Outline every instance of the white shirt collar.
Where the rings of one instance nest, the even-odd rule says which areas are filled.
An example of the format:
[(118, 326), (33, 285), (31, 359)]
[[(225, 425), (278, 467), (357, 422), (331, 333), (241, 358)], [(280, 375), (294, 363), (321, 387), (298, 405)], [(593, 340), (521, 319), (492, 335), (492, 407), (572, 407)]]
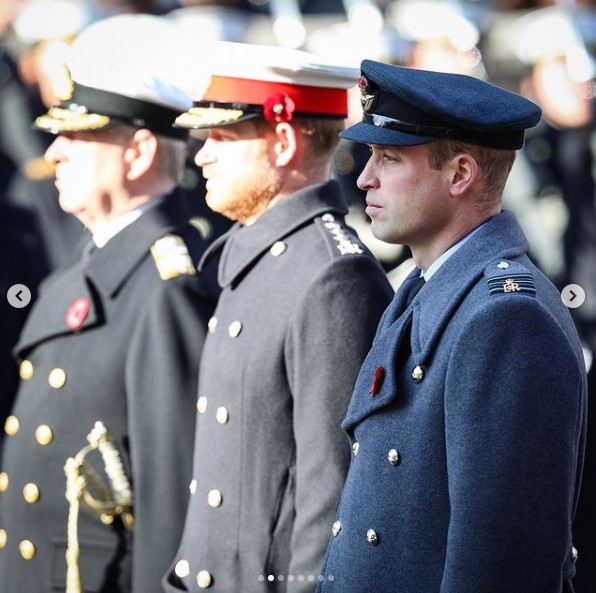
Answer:
[(160, 197), (146, 202), (137, 208), (116, 217), (108, 221), (99, 228), (93, 235), (93, 241), (98, 248), (104, 247), (107, 243), (112, 238), (125, 228), (137, 220), (142, 214), (161, 203), (165, 197)]
[(451, 247), (432, 263), (430, 267), (420, 275), (424, 276), (425, 281), (428, 281), (448, 259), (470, 239), (485, 223), (483, 223), (465, 236), (459, 241)]

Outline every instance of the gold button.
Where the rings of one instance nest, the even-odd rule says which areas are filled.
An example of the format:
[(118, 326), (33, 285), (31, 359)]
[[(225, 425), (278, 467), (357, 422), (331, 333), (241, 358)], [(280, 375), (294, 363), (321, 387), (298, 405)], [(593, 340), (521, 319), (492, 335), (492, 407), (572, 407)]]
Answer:
[(378, 543), (378, 536), (374, 529), (368, 529), (367, 532), (366, 537), (368, 542), (372, 545), (377, 545)]
[(7, 534), (5, 530), (4, 529), (0, 529), (0, 549), (2, 549), (6, 546), (7, 540)]
[(199, 588), (205, 589), (211, 587), (213, 580), (211, 574), (205, 570), (201, 570), (198, 574), (196, 580)]
[(19, 375), (22, 380), (28, 380), (32, 378), (34, 373), (34, 368), (32, 362), (26, 359), (20, 363), (19, 370)]
[(188, 560), (181, 560), (176, 563), (174, 570), (175, 574), (180, 578), (187, 577), (190, 573), (190, 566)]
[(287, 247), (285, 243), (282, 241), (277, 241), (271, 246), (270, 251), (271, 255), (275, 257), (277, 257), (283, 253), (284, 253)]
[(355, 456), (358, 454), (360, 446), (360, 443), (357, 441), (352, 444), (352, 451)]
[(194, 479), (190, 482), (189, 488), (190, 494), (193, 495), (196, 493), (197, 489), (197, 481), (198, 480)]
[(396, 449), (391, 449), (388, 453), (387, 458), (390, 464), (394, 466), (398, 464), (399, 462), (399, 454)]
[(338, 520), (334, 522), (332, 526), (332, 535), (335, 537), (339, 534), (342, 528), (341, 524), (339, 520)]
[(26, 560), (30, 560), (35, 556), (36, 550), (34, 544), (28, 540), (24, 540), (19, 543), (19, 550), (22, 557)]
[(207, 398), (203, 396), (202, 396), (198, 398), (197, 403), (197, 409), (198, 413), (205, 413), (207, 409)]
[(48, 378), (48, 382), (51, 387), (55, 389), (60, 389), (65, 385), (66, 381), (66, 373), (63, 369), (59, 368), (55, 368), (50, 371)]
[(39, 489), (36, 484), (32, 483), (27, 483), (23, 488), (23, 496), (26, 502), (33, 504), (39, 500), (40, 494)]
[(222, 406), (217, 409), (216, 415), (216, 419), (218, 423), (222, 424), (222, 425), (227, 423), (229, 418), (229, 413), (227, 409), (227, 408)]
[(6, 419), (4, 428), (7, 435), (12, 436), (16, 435), (18, 433), (20, 425), (17, 417), (11, 415)]
[(422, 381), (424, 377), (424, 369), (420, 366), (416, 366), (413, 370), (411, 375), (413, 379), (416, 383), (418, 383)]
[(7, 473), (5, 472), (0, 472), (0, 492), (4, 492), (8, 489), (9, 481), (9, 477)]
[(208, 322), (208, 329), (210, 333), (214, 333), (216, 329), (217, 323), (217, 318), (213, 316), (213, 317), (210, 318)]
[(242, 325), (240, 321), (235, 321), (230, 324), (228, 331), (231, 338), (232, 337), (236, 337), (240, 334), (242, 329)]
[(47, 445), (51, 443), (53, 439), (53, 433), (50, 427), (46, 425), (41, 425), (36, 428), (35, 434), (35, 438), (37, 442), (41, 445)]
[(208, 492), (208, 498), (207, 498), (209, 506), (213, 508), (218, 508), (222, 503), (222, 495), (220, 491), (215, 489)]

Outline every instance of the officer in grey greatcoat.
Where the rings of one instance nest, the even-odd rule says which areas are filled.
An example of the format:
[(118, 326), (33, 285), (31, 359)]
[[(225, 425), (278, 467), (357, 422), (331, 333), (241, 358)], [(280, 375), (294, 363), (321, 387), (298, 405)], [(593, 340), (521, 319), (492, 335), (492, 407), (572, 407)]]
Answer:
[(273, 47), (223, 43), (212, 50), (209, 82), (195, 99), (194, 107), (177, 119), (178, 125), (197, 129), (206, 141), (195, 157), (206, 179), (208, 206), (238, 222), (205, 253), (203, 264), (221, 252), (218, 276), (222, 291), (206, 340), (199, 377), (194, 465), (183, 537), (163, 584), (168, 593), (181, 591), (248, 592), (314, 592), (327, 540), (327, 526), (335, 511), (350, 458), (340, 426), (360, 364), (370, 346), (378, 322), (393, 293), (381, 267), (343, 218), (347, 211), (335, 182), (329, 182), (330, 163), (347, 110), (347, 88), (356, 84), (357, 70), (323, 63), (310, 54)]
[(517, 149), (522, 147), (525, 129), (537, 125), (542, 112), (532, 102), (476, 78), (411, 69), (365, 60), (361, 66), (362, 121), (343, 132), (348, 139), (370, 145), (371, 155), (357, 183), (364, 190), (373, 233), (382, 240), (409, 245), (417, 267), (399, 289), (381, 322), (373, 345), (361, 369), (343, 425), (352, 445), (352, 460), (336, 518), (329, 526), (330, 540), (318, 593), (406, 592), (411, 593), (558, 593), (572, 591), (575, 553), (570, 531), (580, 483), (586, 420), (586, 378), (581, 346), (574, 325), (558, 291), (527, 257), (528, 244), (514, 216), (501, 209), (501, 193)]
[(149, 593), (161, 590), (160, 579), (178, 542), (188, 493), (182, 486), (190, 480), (199, 357), (214, 304), (207, 282), (195, 270), (205, 247), (174, 189), (186, 155), (186, 137), (171, 126), (180, 109), (191, 104), (189, 97), (152, 66), (153, 46), (167, 43), (167, 28), (159, 16), (127, 15), (101, 20), (78, 35), (68, 64), (73, 81), (70, 95), (34, 122), (37, 127), (57, 135), (45, 154), (55, 165), (61, 207), (81, 219), (94, 239), (74, 265), (47, 277), (16, 346), (21, 380), (14, 408), (4, 425), (5, 438), (0, 470), (0, 590), (7, 593), (66, 591), (70, 593)]

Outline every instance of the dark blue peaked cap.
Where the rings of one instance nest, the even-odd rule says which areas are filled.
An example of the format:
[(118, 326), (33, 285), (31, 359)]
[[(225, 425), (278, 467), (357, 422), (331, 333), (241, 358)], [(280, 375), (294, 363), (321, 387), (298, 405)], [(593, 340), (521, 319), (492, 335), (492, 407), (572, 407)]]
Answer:
[(427, 143), (440, 138), (449, 138), (492, 148), (514, 150), (522, 147), (525, 129), (533, 127), (541, 120), (541, 109), (530, 101), (516, 94), (476, 78), (464, 75), (434, 72), (391, 65), (370, 60), (364, 60), (361, 65), (361, 76), (358, 82), (362, 95), (363, 120), (343, 131), (339, 136), (352, 141), (369, 144), (407, 146)]

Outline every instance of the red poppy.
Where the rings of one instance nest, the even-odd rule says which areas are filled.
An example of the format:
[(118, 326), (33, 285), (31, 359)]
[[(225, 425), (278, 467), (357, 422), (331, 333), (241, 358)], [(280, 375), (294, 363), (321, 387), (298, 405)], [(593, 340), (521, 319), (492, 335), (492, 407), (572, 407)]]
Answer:
[(287, 122), (292, 119), (295, 108), (295, 103), (290, 97), (281, 93), (276, 93), (267, 99), (264, 104), (264, 116), (266, 120), (278, 123), (281, 122)]

